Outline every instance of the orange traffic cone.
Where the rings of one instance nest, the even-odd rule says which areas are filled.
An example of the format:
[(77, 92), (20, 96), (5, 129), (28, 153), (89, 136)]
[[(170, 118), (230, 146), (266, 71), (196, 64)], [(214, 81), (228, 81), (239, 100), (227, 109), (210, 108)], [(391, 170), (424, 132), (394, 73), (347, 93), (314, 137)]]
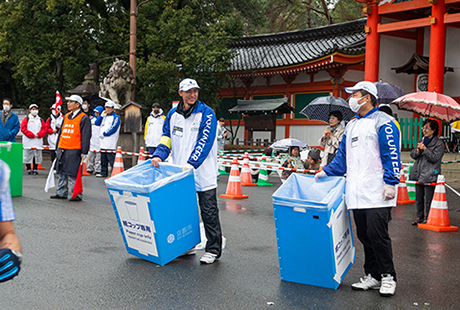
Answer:
[(231, 164), (232, 165), (228, 183), (227, 188), (226, 194), (219, 196), (222, 198), (239, 199), (243, 199), (248, 198), (248, 196), (242, 194), (242, 188), (240, 180), (239, 172), (238, 167), (238, 162), (235, 158)]
[(241, 172), (241, 185), (244, 186), (257, 186), (257, 184), (254, 184), (252, 181), (251, 170), (249, 164), (249, 158), (248, 153), (245, 153), (243, 157), (242, 158), (243, 160), (243, 164)]
[(443, 175), (439, 175), (430, 209), (428, 217), (426, 224), (418, 224), (419, 228), (427, 229), (440, 232), (449, 231), (458, 231), (458, 227), (450, 225), (447, 202), (446, 198), (445, 185), (445, 180)]
[(82, 175), (87, 176), (91, 175), (91, 174), (87, 172), (86, 166), (86, 162), (83, 162), (82, 167), (83, 172)]
[(44, 170), (46, 169), (42, 166), (41, 166), (40, 162), (37, 166), (37, 170)]
[(145, 148), (141, 147), (139, 153), (138, 161), (137, 163), (138, 165), (146, 161), (144, 153), (144, 149)]
[(405, 178), (403, 173), (401, 173), (400, 182), (398, 186), (397, 201), (397, 205), (401, 205), (410, 204), (415, 202), (415, 200), (410, 200), (409, 198), (408, 191)]
[(112, 172), (111, 177), (112, 177), (124, 171), (123, 158), (122, 160), (121, 148), (119, 145), (116, 152), (116, 155), (113, 168), (112, 167)]

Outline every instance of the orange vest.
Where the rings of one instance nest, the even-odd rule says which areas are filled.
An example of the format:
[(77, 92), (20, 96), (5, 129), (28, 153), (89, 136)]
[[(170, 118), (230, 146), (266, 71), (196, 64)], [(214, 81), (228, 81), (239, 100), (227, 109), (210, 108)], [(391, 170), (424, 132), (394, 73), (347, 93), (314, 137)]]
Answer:
[(71, 150), (74, 149), (81, 149), (81, 130), (80, 126), (81, 120), (85, 115), (85, 113), (81, 112), (73, 119), (69, 119), (70, 111), (65, 117), (63, 123), (61, 127), (61, 135), (60, 133), (58, 148)]

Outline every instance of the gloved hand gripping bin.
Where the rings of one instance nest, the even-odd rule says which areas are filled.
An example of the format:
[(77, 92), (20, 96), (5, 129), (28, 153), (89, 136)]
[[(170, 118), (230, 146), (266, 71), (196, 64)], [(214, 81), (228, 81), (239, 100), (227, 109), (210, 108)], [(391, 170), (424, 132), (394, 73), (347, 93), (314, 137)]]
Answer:
[(321, 177), (316, 183), (313, 176), (297, 174), (292, 174), (288, 179), (272, 196), (273, 202), (281, 280), (337, 289), (346, 274), (356, 259), (349, 213), (344, 203), (345, 181), (344, 177)]
[(105, 181), (121, 232), (128, 253), (163, 266), (169, 262), (200, 243), (200, 231), (197, 200), (193, 170), (182, 172), (182, 167), (161, 162), (159, 168), (152, 167), (150, 160), (136, 166)]

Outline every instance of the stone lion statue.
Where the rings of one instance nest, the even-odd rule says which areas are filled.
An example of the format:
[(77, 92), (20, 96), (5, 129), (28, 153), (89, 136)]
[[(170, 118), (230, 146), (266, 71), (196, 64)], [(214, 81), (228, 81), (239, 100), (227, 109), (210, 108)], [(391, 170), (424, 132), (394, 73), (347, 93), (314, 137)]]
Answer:
[(136, 83), (135, 77), (132, 69), (127, 62), (117, 59), (113, 64), (110, 69), (108, 75), (103, 79), (103, 83), (101, 83), (101, 89), (99, 95), (102, 97), (110, 98), (113, 101), (120, 107), (130, 101), (131, 99), (132, 88)]

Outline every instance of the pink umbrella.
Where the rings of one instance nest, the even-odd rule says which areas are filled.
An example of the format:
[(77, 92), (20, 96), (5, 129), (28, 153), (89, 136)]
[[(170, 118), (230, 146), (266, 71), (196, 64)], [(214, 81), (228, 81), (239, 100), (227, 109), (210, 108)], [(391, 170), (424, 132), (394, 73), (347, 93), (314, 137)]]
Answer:
[(415, 93), (411, 93), (398, 98), (391, 103), (397, 104), (400, 109), (412, 111), (424, 116), (440, 120), (449, 123), (453, 121), (460, 120), (460, 104), (450, 97), (445, 95), (434, 92), (419, 92)]

